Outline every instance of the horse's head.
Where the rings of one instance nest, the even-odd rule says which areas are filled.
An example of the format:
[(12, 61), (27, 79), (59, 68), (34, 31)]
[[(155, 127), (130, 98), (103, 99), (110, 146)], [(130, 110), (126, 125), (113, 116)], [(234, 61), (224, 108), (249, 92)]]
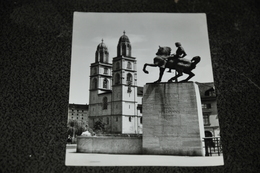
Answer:
[(156, 54), (156, 55), (160, 56), (161, 55), (165, 55), (166, 56), (170, 55), (171, 51), (171, 48), (169, 47), (160, 47), (159, 45), (159, 48)]

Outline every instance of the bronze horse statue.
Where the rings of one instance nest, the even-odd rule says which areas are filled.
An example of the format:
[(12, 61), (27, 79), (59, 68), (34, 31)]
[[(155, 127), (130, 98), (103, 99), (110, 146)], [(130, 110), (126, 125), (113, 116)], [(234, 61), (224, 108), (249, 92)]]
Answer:
[(145, 63), (143, 69), (144, 72), (148, 74), (149, 73), (146, 69), (147, 66), (155, 67), (159, 67), (160, 68), (159, 79), (153, 83), (157, 83), (161, 82), (162, 77), (166, 68), (175, 69), (177, 73), (175, 76), (168, 80), (168, 82), (173, 82), (175, 79), (177, 83), (177, 79), (183, 75), (183, 73), (190, 75), (185, 79), (179, 82), (186, 82), (190, 79), (196, 75), (191, 71), (196, 68), (196, 65), (200, 62), (201, 58), (198, 56), (193, 57), (191, 60), (184, 58), (176, 58), (174, 54), (172, 55), (170, 55), (171, 51), (171, 48), (169, 47), (160, 47), (159, 45), (159, 48), (156, 54), (157, 55), (154, 59), (154, 63), (152, 64)]

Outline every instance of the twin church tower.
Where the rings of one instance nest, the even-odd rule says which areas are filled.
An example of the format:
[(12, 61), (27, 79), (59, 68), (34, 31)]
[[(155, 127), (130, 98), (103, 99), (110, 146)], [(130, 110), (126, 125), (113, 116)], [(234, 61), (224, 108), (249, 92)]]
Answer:
[(89, 118), (88, 122), (91, 128), (101, 122), (105, 125), (105, 131), (109, 133), (132, 134), (142, 134), (142, 108), (141, 104), (142, 96), (142, 87), (137, 87), (137, 73), (136, 58), (132, 56), (132, 47), (129, 38), (124, 34), (119, 39), (117, 47), (117, 56), (113, 58), (112, 63), (109, 62), (109, 52), (107, 47), (103, 41), (98, 45), (95, 55), (95, 62), (90, 65), (90, 79), (89, 102)]

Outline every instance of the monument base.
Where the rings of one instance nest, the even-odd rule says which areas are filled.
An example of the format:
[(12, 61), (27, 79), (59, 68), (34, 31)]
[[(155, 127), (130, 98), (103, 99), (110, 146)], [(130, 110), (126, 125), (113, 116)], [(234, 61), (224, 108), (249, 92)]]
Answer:
[(182, 156), (204, 156), (204, 151), (202, 145), (202, 139), (204, 136), (203, 118), (199, 90), (197, 84), (193, 82), (189, 82), (185, 83), (168, 83), (150, 84), (146, 84), (144, 88), (143, 105), (143, 154), (177, 155)]

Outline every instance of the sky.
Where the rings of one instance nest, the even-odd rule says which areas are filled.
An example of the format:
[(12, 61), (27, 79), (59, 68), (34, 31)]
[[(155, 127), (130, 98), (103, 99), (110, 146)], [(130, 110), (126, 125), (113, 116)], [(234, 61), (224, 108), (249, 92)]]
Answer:
[[(107, 47), (109, 52), (109, 62), (112, 63), (112, 59), (117, 56), (117, 44), (124, 31), (130, 41), (132, 48), (132, 56), (137, 58), (137, 82), (138, 86), (143, 86), (147, 83), (156, 81), (159, 76), (159, 67), (146, 67), (150, 74), (145, 74), (142, 70), (144, 63), (152, 63), (159, 46), (167, 46), (172, 48), (172, 54), (176, 52), (175, 42), (180, 42), (188, 55), (184, 58), (191, 59), (195, 56), (201, 56), (201, 61), (193, 71), (196, 75), (189, 81), (204, 82), (213, 82), (212, 65), (208, 37), (208, 33), (206, 19), (206, 14), (200, 13), (98, 13), (74, 12), (73, 26), (72, 47), (71, 65), (70, 88), (69, 103), (82, 104), (89, 104), (89, 86), (90, 64), (95, 62), (95, 53), (98, 45), (103, 41)], [(166, 82), (176, 73), (167, 73), (168, 69), (166, 69), (161, 82)], [(180, 79), (184, 79), (188, 76), (184, 74)]]

